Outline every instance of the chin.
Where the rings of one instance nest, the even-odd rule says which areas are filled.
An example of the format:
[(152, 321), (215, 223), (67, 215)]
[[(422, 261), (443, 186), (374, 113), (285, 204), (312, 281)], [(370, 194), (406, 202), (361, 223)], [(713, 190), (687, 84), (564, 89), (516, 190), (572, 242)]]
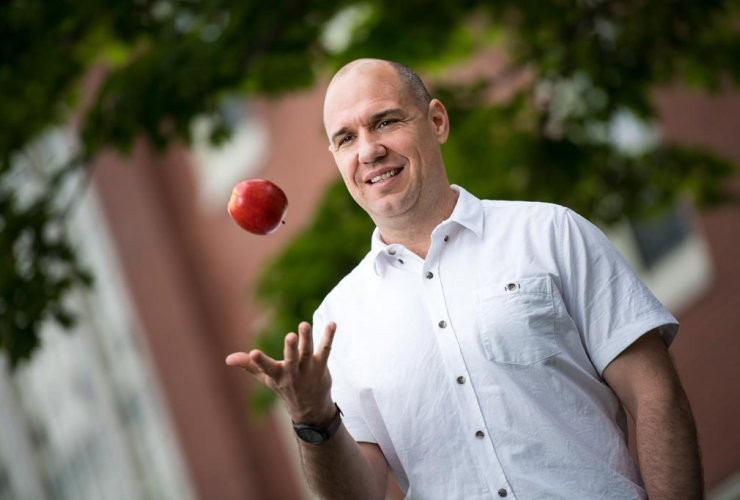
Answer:
[(380, 218), (388, 219), (404, 215), (409, 211), (412, 205), (406, 202), (406, 200), (389, 200), (384, 203), (382, 202), (374, 204), (372, 213), (376, 214)]

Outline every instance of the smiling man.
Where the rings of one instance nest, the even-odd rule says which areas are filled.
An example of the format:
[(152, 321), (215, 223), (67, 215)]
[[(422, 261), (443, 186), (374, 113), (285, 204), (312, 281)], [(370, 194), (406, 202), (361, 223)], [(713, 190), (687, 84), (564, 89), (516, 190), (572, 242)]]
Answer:
[[(677, 334), (678, 323), (655, 299), (598, 229), (566, 208), (551, 204), (479, 200), (461, 187), (449, 185), (440, 149), (451, 127), (443, 104), (429, 95), (419, 77), (405, 66), (386, 61), (358, 60), (344, 67), (332, 80), (325, 99), (324, 120), (331, 151), (350, 194), (376, 223), (369, 254), (325, 299), (314, 316), (317, 349), (308, 322), (285, 337), (284, 360), (274, 360), (257, 350), (229, 355), (226, 363), (246, 369), (282, 397), (295, 426), (307, 480), (324, 499), (383, 499), (388, 475), (390, 471), (409, 499), (475, 499), (480, 498), (563, 499), (693, 499), (702, 497), (702, 474), (692, 414), (666, 348)], [(639, 468), (627, 452), (625, 409), (635, 418)]]

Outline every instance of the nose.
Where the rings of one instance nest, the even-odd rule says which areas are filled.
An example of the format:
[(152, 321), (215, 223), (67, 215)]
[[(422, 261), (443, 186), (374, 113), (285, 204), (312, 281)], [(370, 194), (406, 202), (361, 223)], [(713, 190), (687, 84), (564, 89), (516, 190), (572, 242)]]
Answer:
[(360, 141), (360, 145), (358, 153), (360, 162), (364, 164), (374, 163), (387, 154), (387, 150), (377, 139), (374, 134), (367, 133), (359, 135), (361, 136), (357, 139)]

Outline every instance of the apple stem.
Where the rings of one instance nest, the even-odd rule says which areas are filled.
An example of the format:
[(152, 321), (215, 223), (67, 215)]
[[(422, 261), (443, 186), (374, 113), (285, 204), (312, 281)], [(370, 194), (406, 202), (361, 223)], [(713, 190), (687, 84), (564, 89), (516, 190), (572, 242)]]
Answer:
[(285, 224), (285, 220), (282, 220), (282, 224)]

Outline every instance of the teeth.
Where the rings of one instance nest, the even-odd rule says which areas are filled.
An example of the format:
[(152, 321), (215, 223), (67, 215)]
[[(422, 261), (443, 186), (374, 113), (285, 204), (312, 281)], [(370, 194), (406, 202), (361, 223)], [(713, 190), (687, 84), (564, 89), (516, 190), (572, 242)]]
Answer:
[(370, 180), (372, 184), (376, 183), (382, 180), (386, 180), (387, 179), (394, 176), (400, 172), (400, 169), (394, 169), (392, 170), (387, 172), (381, 175), (375, 177)]

